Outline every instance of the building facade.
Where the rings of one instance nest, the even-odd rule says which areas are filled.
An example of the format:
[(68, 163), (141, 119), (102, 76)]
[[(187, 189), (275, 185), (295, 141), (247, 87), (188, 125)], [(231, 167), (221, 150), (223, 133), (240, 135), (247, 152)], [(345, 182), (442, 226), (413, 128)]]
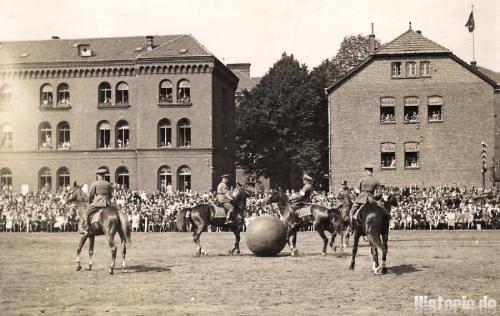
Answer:
[(482, 185), (481, 142), (489, 143), (488, 152), (489, 158), (498, 157), (500, 116), (499, 84), (472, 65), (465, 63), (447, 49), (422, 36), (421, 32), (410, 29), (394, 40), (374, 51), (374, 35), (372, 35), (371, 54), (366, 60), (326, 90), (329, 95), (330, 143), (330, 188), (337, 188), (342, 180), (347, 180), (351, 186), (357, 185), (365, 167), (373, 168), (376, 176), (387, 185), (407, 186), (414, 185), (424, 186), (461, 185)]
[(23, 185), (31, 190), (64, 186), (74, 182), (89, 183), (95, 179), (95, 169), (103, 167), (109, 170), (108, 179), (129, 188), (151, 191), (163, 189), (168, 185), (179, 190), (190, 189), (204, 191), (215, 189), (221, 173), (235, 174), (234, 149), (234, 97), (238, 79), (233, 73), (191, 35), (157, 36), (66, 40), (57, 38), (45, 41), (0, 42), (0, 173), (2, 184), (11, 184), (16, 191)]

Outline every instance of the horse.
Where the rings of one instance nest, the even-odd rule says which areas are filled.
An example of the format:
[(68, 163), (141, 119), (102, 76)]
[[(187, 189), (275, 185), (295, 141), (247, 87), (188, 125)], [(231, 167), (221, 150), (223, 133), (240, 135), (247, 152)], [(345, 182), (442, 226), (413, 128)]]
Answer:
[[(352, 206), (352, 201), (348, 200), (340, 207), (340, 214), (338, 220), (335, 225), (338, 225), (339, 228), (337, 232), (339, 236), (340, 234), (342, 247), (341, 248), (341, 252), (342, 254), (349, 244), (350, 232), (349, 228), (350, 224), (349, 212)], [(332, 238), (331, 243), (333, 250), (336, 251), (335, 240), (337, 234), (332, 234)]]
[[(355, 258), (357, 251), (359, 240), (361, 236), (366, 236), (371, 248), (373, 263), (372, 269), (375, 274), (387, 274), (386, 260), (388, 248), (388, 240), (390, 217), (386, 214), (390, 210), (392, 206), (397, 206), (397, 200), (394, 195), (390, 194), (385, 202), (373, 200), (364, 205), (361, 210), (358, 210), (359, 215), (359, 219), (353, 223), (353, 240), (354, 238), (352, 253), (352, 257), (349, 269), (353, 271), (355, 264)], [(382, 250), (382, 266), (379, 265), (378, 254), (378, 249)]]
[(303, 205), (311, 204), (310, 215), (299, 217), (293, 210), (290, 204), (288, 196), (280, 189), (268, 193), (263, 202), (267, 204), (272, 203), (277, 203), (280, 212), (284, 222), (287, 227), (287, 232), (286, 239), (292, 256), (298, 255), (298, 249), (296, 248), (297, 232), (302, 227), (313, 225), (314, 230), (318, 232), (323, 241), (322, 255), (325, 256), (328, 244), (328, 238), (325, 233), (326, 230), (332, 234), (332, 241), (330, 245), (335, 251), (333, 242), (335, 234), (340, 233), (342, 228), (340, 219), (341, 215), (339, 209), (329, 208), (315, 204), (303, 203)]
[(232, 203), (234, 208), (235, 219), (234, 224), (225, 224), (225, 217), (215, 217), (216, 212), (214, 204), (200, 204), (193, 207), (180, 210), (177, 214), (176, 222), (179, 231), (186, 232), (187, 222), (188, 219), (192, 224), (193, 236), (193, 240), (197, 247), (196, 257), (203, 256), (208, 254), (205, 249), (202, 248), (200, 238), (203, 231), (207, 229), (208, 225), (219, 227), (226, 227), (231, 228), (235, 236), (235, 243), (232, 249), (229, 250), (229, 255), (240, 254), (239, 244), (240, 242), (240, 234), (242, 230), (243, 219), (242, 215), (246, 206), (246, 200), (251, 194), (244, 188), (238, 185), (233, 194), (233, 199)]
[[(88, 237), (89, 240), (89, 259), (88, 270), (91, 271), (93, 263), (92, 259), (95, 240), (95, 236), (105, 235), (111, 250), (112, 260), (109, 269), (109, 273), (113, 275), (117, 251), (114, 238), (117, 231), (121, 239), (122, 253), (122, 272), (126, 272), (126, 263), (125, 259), (126, 253), (126, 242), (131, 243), (131, 226), (125, 213), (116, 209), (113, 205), (100, 210), (98, 222), (92, 223), (89, 233), (82, 236), (77, 249), (77, 255), (75, 267), (76, 272), (81, 270), (80, 259), (80, 253)], [(88, 203), (88, 198), (80, 186), (76, 186), (69, 194), (66, 202), (75, 202), (79, 216), (79, 226), (82, 227), (84, 214)]]

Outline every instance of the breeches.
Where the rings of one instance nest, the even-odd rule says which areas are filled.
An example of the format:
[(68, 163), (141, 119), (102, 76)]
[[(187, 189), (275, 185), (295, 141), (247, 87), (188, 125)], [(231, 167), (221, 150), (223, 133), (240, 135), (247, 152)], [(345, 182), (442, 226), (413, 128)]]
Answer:
[(89, 205), (87, 209), (86, 210), (86, 215), (85, 217), (88, 223), (90, 223), (90, 219), (92, 215), (96, 212), (102, 208), (100, 207)]

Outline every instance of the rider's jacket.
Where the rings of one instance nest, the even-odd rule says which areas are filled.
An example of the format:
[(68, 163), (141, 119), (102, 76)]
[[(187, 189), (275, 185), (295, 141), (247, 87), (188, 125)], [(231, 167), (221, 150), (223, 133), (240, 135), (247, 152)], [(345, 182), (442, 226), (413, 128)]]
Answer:
[(368, 202), (367, 201), (369, 197), (373, 197), (375, 191), (381, 183), (375, 178), (371, 175), (367, 175), (361, 180), (360, 185), (360, 193), (356, 200), (356, 203), (360, 203), (364, 204)]
[(349, 188), (345, 187), (341, 187), (341, 188), (338, 193), (337, 198), (339, 202), (340, 205), (343, 205), (347, 203), (353, 203), (351, 202), (355, 199), (354, 198)]
[(110, 183), (104, 180), (95, 180), (91, 185), (89, 193), (90, 206), (103, 207), (111, 206), (112, 188)]
[(225, 182), (220, 182), (217, 188), (217, 199), (220, 204), (229, 203), (231, 202), (231, 198), (229, 197), (230, 191)]
[(292, 203), (311, 203), (311, 197), (314, 190), (314, 189), (311, 183), (306, 183), (301, 190), (301, 192), (305, 195), (303, 196), (292, 200)]

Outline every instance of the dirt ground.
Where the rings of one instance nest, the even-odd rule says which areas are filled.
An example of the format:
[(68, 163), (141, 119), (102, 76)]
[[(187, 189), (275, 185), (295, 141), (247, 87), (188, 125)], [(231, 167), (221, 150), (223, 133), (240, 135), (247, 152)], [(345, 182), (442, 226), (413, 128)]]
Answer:
[[(189, 233), (137, 233), (132, 235), (133, 244), (128, 253), (129, 273), (108, 275), (109, 249), (103, 237), (97, 237), (93, 271), (74, 272), (75, 249), (80, 236), (75, 233), (36, 234), (16, 233), (0, 233), (0, 298), (2, 315), (21, 314), (56, 314), (157, 315), (312, 315), (357, 314), (405, 315), (414, 313), (414, 295), (426, 295), (430, 297), (460, 298), (464, 295), (478, 301), (484, 294), (500, 303), (500, 231), (397, 231), (390, 234), (388, 263), (389, 271), (388, 275), (378, 276), (371, 274), (371, 257), (366, 242), (361, 242), (355, 271), (348, 271), (350, 255), (341, 256), (331, 252), (325, 257), (321, 256), (321, 240), (314, 232), (298, 233), (299, 257), (288, 257), (287, 248), (277, 257), (263, 258), (253, 256), (246, 247), (244, 233), (241, 242), (242, 255), (231, 257), (227, 253), (233, 242), (232, 233), (203, 233), (202, 238), (203, 246), (208, 252), (208, 257), (194, 258), (195, 249)], [(81, 262), (85, 269), (87, 263), (87, 246)]]

